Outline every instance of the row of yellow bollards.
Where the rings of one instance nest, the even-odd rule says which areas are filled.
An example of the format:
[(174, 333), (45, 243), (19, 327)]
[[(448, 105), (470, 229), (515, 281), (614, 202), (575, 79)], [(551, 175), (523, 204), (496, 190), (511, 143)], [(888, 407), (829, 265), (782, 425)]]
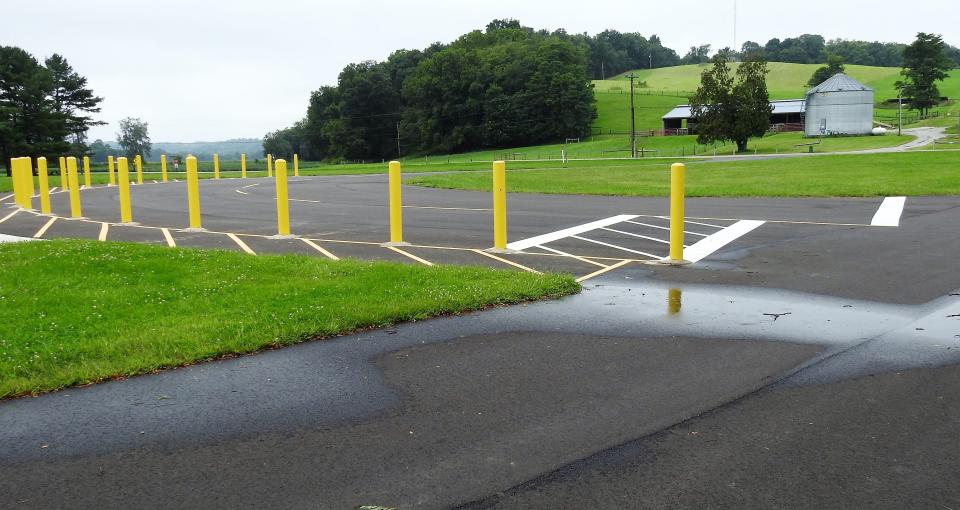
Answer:
[[(670, 264), (683, 264), (685, 177), (685, 164), (676, 163), (671, 166), (670, 233), (670, 254), (664, 262)], [(505, 161), (494, 161), (492, 167), (494, 251), (507, 251), (506, 174)], [(388, 167), (390, 245), (404, 245), (403, 236), (401, 163), (392, 160)], [(277, 231), (279, 236), (290, 236), (289, 202), (287, 180), (287, 162), (281, 158), (275, 161), (267, 155), (268, 176), (275, 174), (277, 214)], [(31, 198), (34, 194), (31, 158), (12, 158), (12, 172), (15, 202), (23, 208), (32, 209)], [(202, 230), (197, 158), (189, 155), (186, 159), (187, 189), (190, 230)], [(71, 214), (74, 218), (82, 217), (76, 157), (61, 160), (61, 168), (65, 168), (66, 179), (61, 178), (62, 186), (69, 190)], [(128, 161), (124, 156), (116, 159), (119, 187), (121, 223), (132, 223)], [(41, 213), (50, 214), (50, 206), (46, 159), (40, 156), (37, 160)], [(139, 155), (134, 158), (138, 184), (142, 184), (142, 163)], [(84, 157), (84, 178), (86, 185), (90, 187), (89, 159)], [(166, 183), (166, 157), (161, 155), (161, 173)], [(113, 168), (113, 156), (108, 158), (111, 185), (114, 181)], [(219, 178), (219, 158), (214, 156), (214, 177)], [(299, 175), (298, 156), (294, 155), (294, 176)], [(241, 159), (241, 173), (246, 176), (245, 155)]]

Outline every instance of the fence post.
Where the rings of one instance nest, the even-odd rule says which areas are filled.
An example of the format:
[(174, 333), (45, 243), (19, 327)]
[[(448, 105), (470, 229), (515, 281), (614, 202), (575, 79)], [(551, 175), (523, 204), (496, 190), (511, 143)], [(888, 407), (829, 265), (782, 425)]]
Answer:
[(197, 167), (197, 158), (191, 155), (186, 157), (187, 188), (188, 196), (189, 218), (189, 230), (194, 231), (202, 231), (200, 206), (198, 168)]
[(79, 181), (78, 176), (77, 161), (75, 157), (69, 157), (67, 160), (67, 169), (70, 188), (69, 194), (70, 200), (71, 216), (74, 218), (81, 218), (82, 214), (79, 190)]
[(117, 160), (117, 174), (119, 189), (119, 199), (121, 219), (121, 223), (128, 224), (132, 224), (132, 216), (129, 174), (128, 161), (126, 157), (119, 157)]

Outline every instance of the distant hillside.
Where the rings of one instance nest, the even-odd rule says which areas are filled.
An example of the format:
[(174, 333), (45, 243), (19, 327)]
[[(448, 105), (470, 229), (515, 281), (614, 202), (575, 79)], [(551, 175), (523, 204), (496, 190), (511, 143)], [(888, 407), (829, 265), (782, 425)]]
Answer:
[(215, 152), (221, 160), (239, 160), (241, 153), (252, 159), (262, 157), (263, 148), (261, 139), (247, 138), (210, 142), (152, 142), (152, 151), (148, 161), (158, 161), (161, 154), (193, 155), (202, 160), (210, 160)]

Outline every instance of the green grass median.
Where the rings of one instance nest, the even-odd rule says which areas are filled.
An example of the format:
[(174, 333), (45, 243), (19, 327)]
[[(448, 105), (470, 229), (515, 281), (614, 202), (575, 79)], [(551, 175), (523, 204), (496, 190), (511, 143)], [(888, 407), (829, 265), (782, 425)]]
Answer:
[(102, 243), (87, 241), (47, 241), (0, 244), (0, 383), (0, 398), (43, 392), (69, 386), (142, 373), (228, 355), (250, 352), (394, 323), (579, 292), (579, 287), (570, 276), (554, 274), (543, 275), (472, 267), (448, 266), (429, 267), (378, 262), (330, 261), (314, 257), (287, 255), (251, 256), (229, 251), (168, 248), (126, 243)]
[[(754, 160), (717, 161), (687, 160), (686, 190), (689, 197), (788, 197), (960, 195), (960, 152), (920, 152), (852, 155), (832, 155)], [(669, 192), (669, 169), (671, 160), (663, 159), (656, 162), (598, 162), (573, 166), (569, 168), (511, 170), (508, 162), (507, 192), (628, 196), (667, 196)], [(490, 173), (468, 172), (418, 176), (407, 179), (404, 183), (427, 187), (487, 191), (491, 189)]]

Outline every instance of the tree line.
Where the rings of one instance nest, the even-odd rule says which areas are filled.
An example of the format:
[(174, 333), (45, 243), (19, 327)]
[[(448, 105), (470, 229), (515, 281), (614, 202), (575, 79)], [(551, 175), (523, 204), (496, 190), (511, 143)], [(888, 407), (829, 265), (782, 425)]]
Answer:
[(292, 126), (268, 134), (264, 139), (264, 152), (288, 157), (295, 152), (308, 159), (345, 160), (380, 160), (411, 154), (464, 152), (470, 150), (534, 145), (588, 135), (596, 114), (586, 51), (563, 32), (536, 31), (513, 20), (494, 20), (483, 31), (475, 30), (448, 44), (436, 43), (423, 50), (397, 50), (384, 62), (369, 61), (347, 65), (339, 75), (337, 86), (324, 86), (311, 94), (305, 118)]

